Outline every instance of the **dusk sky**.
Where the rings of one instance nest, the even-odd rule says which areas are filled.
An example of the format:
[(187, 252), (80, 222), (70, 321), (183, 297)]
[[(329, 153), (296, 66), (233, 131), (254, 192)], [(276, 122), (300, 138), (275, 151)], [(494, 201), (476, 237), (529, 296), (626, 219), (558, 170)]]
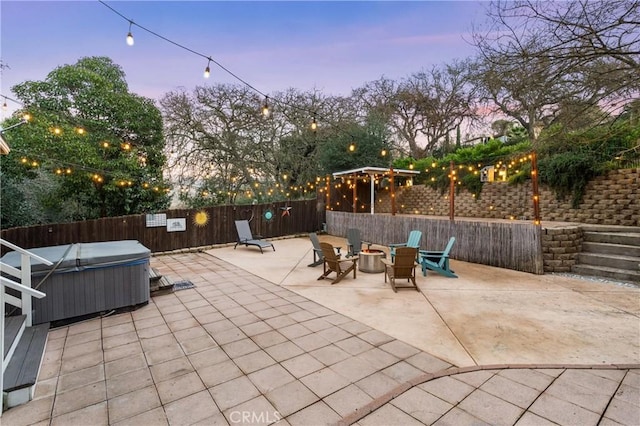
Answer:
[[(328, 95), (349, 95), (352, 89), (384, 76), (398, 80), (433, 65), (471, 56), (474, 50), (466, 40), (473, 24), (483, 22), (486, 3), (457, 1), (389, 2), (361, 2), (187, 1), (106, 1), (108, 5), (136, 23), (190, 49), (211, 57), (260, 91), (267, 94), (293, 87), (305, 91), (317, 89)], [(221, 82), (242, 84), (213, 63), (209, 80), (203, 78), (206, 59), (175, 46), (133, 25), (134, 47), (124, 42), (130, 24), (98, 1), (19, 1), (1, 0), (0, 5), (0, 57), (10, 68), (4, 70), (1, 77), (1, 95), (14, 97), (10, 90), (13, 85), (28, 80), (43, 80), (49, 72), (59, 65), (70, 64), (85, 56), (107, 56), (123, 68), (131, 92), (158, 100), (166, 92), (182, 87), (191, 90), (196, 86)], [(19, 106), (8, 102), (10, 108), (3, 116)]]

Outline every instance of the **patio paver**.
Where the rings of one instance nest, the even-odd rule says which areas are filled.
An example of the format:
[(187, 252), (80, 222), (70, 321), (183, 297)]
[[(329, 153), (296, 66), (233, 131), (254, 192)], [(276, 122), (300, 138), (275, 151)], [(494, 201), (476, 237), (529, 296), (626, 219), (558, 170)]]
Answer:
[(277, 422), (294, 425), (353, 423), (364, 425), (403, 424), (527, 424), (550, 422), (561, 424), (640, 424), (640, 365), (586, 365), (579, 368), (569, 365), (504, 365), (486, 369), (481, 366), (457, 366), (404, 341), (291, 291), (212, 255), (193, 252), (154, 257), (151, 262), (166, 275), (195, 282), (197, 287), (151, 298), (149, 304), (131, 312), (98, 318), (51, 331), (35, 400), (7, 411), (2, 416), (3, 425), (88, 423), (97, 424), (269, 424)]

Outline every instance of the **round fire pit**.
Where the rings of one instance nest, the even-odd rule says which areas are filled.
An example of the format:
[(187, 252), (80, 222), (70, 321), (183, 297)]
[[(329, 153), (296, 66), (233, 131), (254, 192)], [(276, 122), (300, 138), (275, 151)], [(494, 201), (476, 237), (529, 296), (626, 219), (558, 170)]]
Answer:
[(385, 257), (384, 251), (375, 249), (368, 249), (360, 251), (359, 256), (358, 267), (360, 271), (368, 273), (379, 273), (384, 271), (384, 265), (381, 260)]

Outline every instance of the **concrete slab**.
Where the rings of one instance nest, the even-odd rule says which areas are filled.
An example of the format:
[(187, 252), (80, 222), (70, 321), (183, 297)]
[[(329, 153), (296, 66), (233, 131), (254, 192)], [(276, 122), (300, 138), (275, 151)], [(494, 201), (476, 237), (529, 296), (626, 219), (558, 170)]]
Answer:
[[(538, 275), (452, 260), (451, 267), (460, 278), (452, 279), (431, 272), (424, 278), (418, 269), (417, 280), (421, 293), (407, 289), (394, 293), (382, 274), (369, 274), (358, 271), (356, 280), (350, 275), (334, 286), (327, 280), (316, 280), (322, 273), (322, 265), (314, 268), (306, 266), (313, 260), (312, 243), (305, 237), (275, 240), (276, 251), (262, 254), (258, 251), (230, 247), (207, 250), (209, 254), (237, 266), (395, 338), (406, 342), (456, 366), (503, 364), (567, 363), (572, 364), (612, 364), (637, 363), (640, 359), (640, 289), (552, 274)], [(321, 234), (319, 239), (346, 248), (346, 241), (338, 237)], [(373, 246), (388, 252), (388, 248)]]

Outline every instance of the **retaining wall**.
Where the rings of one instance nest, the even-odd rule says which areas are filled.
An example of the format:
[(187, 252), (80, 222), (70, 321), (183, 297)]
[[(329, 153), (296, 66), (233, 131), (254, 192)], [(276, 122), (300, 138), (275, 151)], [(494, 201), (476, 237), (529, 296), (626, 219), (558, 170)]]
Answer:
[[(552, 190), (543, 185), (540, 186), (540, 204), (541, 220), (546, 221), (574, 222), (590, 224), (633, 226), (640, 226), (640, 168), (614, 170), (605, 175), (594, 178), (587, 186), (585, 196), (577, 209), (572, 207), (570, 198), (559, 201)], [(455, 194), (455, 217), (533, 220), (533, 211), (531, 181), (522, 184), (514, 185), (504, 182), (486, 182), (478, 199), (464, 189)], [(396, 193), (396, 208), (398, 213), (441, 216), (449, 217), (449, 198), (448, 193), (441, 194), (440, 191), (424, 185), (400, 187)], [(381, 213), (391, 213), (391, 205), (388, 191), (378, 191), (375, 211)]]

